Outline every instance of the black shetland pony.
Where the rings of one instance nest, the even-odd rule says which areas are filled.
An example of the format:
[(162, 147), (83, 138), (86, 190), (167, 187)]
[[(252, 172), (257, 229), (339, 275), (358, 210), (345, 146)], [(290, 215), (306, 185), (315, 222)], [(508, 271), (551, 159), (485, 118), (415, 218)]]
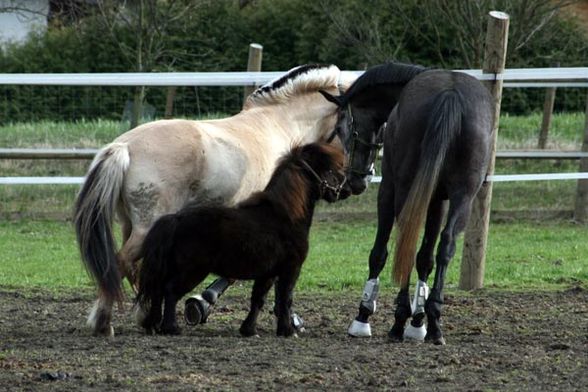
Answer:
[(264, 191), (255, 194), (235, 207), (186, 207), (177, 213), (161, 217), (148, 232), (142, 248), (143, 261), (140, 273), (137, 300), (140, 325), (150, 333), (154, 331), (165, 334), (178, 334), (179, 330), (176, 319), (176, 305), (179, 299), (193, 289), (211, 273), (230, 279), (255, 280), (252, 291), (250, 312), (239, 329), (243, 336), (255, 336), (257, 317), (264, 303), (266, 295), (276, 279), (276, 298), (277, 336), (291, 336), (295, 331), (290, 321), (293, 289), (308, 251), (308, 236), (316, 201), (323, 199), (330, 202), (349, 196), (350, 191), (345, 189), (344, 156), (340, 150), (326, 143), (316, 143), (294, 148), (282, 158)]
[[(396, 342), (408, 337), (440, 344), (445, 343), (440, 327), (440, 320), (444, 281), (448, 265), (455, 253), (456, 236), (463, 231), (468, 220), (473, 200), (484, 180), (489, 160), (494, 103), (487, 89), (476, 79), (464, 73), (441, 70), (431, 70), (408, 64), (390, 63), (368, 69), (342, 96), (322, 95), (339, 106), (339, 117), (336, 129), (350, 154), (347, 176), (353, 195), (365, 191), (377, 150), (383, 144), (382, 179), (378, 195), (378, 226), (375, 241), (369, 257), (369, 277), (364, 289), (358, 315), (349, 328), (349, 334), (353, 336), (371, 336), (368, 318), (375, 310), (379, 284), (378, 277), (384, 266), (388, 255), (387, 245), (395, 218), (398, 226), (392, 278), (401, 285), (396, 302), (395, 322), (388, 336)], [(415, 260), (418, 277), (415, 298), (412, 305), (408, 289), (410, 276)], [(434, 267), (434, 250), (440, 230), (441, 234), (436, 257), (436, 268), (432, 290), (428, 296), (427, 280)], [(420, 229), (426, 217), (424, 238), (417, 254), (416, 249)], [(405, 330), (405, 324), (412, 315), (411, 324)], [(442, 232), (441, 227), (446, 213), (447, 219)], [(427, 329), (423, 323), (425, 314), (427, 318)]]

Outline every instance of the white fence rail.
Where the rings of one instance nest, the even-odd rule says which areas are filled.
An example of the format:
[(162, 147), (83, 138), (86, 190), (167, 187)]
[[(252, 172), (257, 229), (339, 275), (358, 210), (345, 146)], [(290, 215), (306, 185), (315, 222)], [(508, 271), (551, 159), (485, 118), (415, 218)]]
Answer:
[[(67, 73), (38, 74), (34, 73), (16, 74), (0, 74), (0, 85), (50, 85), (73, 86), (217, 86), (250, 86), (264, 84), (281, 76), (286, 72), (181, 72), (177, 73)], [(523, 69), (508, 69), (502, 74), (483, 74), (481, 70), (458, 70), (456, 71), (467, 73), (481, 80), (503, 80), (506, 87), (588, 87), (588, 67), (577, 67), (575, 68), (545, 68)], [(342, 71), (346, 74), (361, 75), (364, 71)]]
[[(90, 86), (251, 86), (264, 84), (282, 76), (285, 72), (190, 72), (188, 73), (121, 73), (81, 74), (0, 74), (0, 85), (45, 85)], [(503, 74), (485, 74), (480, 70), (457, 70), (476, 77), (481, 80), (504, 80), (504, 87), (520, 88), (569, 87), (588, 87), (588, 67), (576, 68), (546, 68), (524, 69), (507, 69)], [(91, 158), (96, 150), (78, 150), (58, 149), (41, 151), (32, 149), (0, 149), (0, 159), (84, 159)], [(531, 181), (542, 180), (587, 179), (588, 173), (556, 173), (552, 174), (520, 175), (495, 175), (488, 179), (495, 182), (504, 181)], [(0, 177), (0, 185), (35, 184), (79, 184), (83, 182), (83, 177)], [(588, 153), (576, 152), (542, 152), (543, 158), (564, 159), (586, 158)], [(537, 152), (527, 152), (532, 156), (524, 157), (514, 152), (510, 152), (510, 158), (537, 158)], [(361, 75), (362, 71), (342, 71), (349, 74)], [(496, 157), (501, 157), (500, 151)], [(374, 182), (379, 182), (376, 177)]]

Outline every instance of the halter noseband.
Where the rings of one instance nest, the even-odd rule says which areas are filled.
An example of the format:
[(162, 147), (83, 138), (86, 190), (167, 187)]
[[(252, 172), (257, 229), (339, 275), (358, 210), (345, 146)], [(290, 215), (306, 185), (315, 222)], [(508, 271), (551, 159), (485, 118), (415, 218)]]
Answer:
[(321, 199), (327, 189), (331, 191), (335, 194), (337, 201), (339, 198), (342, 190), (344, 185), (345, 185), (347, 180), (346, 176), (343, 176), (343, 180), (337, 185), (332, 185), (328, 183), (328, 181), (320, 177), (316, 172), (305, 160), (301, 160), (302, 165), (315, 177), (319, 184), (319, 191)]
[[(350, 103), (347, 106), (347, 112), (350, 120), (349, 121), (350, 125), (349, 126), (351, 133), (352, 137), (352, 141), (351, 148), (349, 154), (349, 162), (347, 172), (351, 174), (356, 174), (362, 177), (365, 177), (369, 175), (373, 175), (373, 169), (375, 161), (379, 151), (382, 147), (384, 143), (374, 143), (367, 141), (360, 137), (359, 133), (355, 127), (355, 122), (352, 113)], [(373, 154), (373, 160), (372, 158), (369, 166), (370, 170), (364, 170), (364, 171), (353, 168), (354, 155), (356, 147), (359, 143), (360, 144), (366, 147), (370, 150), (370, 155), (375, 149), (375, 154)]]

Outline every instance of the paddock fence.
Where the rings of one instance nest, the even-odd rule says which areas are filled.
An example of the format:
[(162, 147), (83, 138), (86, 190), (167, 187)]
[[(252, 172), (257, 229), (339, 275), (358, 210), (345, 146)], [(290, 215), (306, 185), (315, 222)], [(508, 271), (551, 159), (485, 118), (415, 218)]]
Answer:
[[(151, 86), (166, 87), (183, 86), (206, 87), (225, 87), (229, 86), (248, 88), (262, 85), (282, 76), (286, 72), (184, 72), (180, 73), (114, 73), (92, 74), (0, 74), (0, 85), (71, 86), (115, 86), (122, 87)], [(588, 67), (558, 68), (507, 69), (501, 74), (492, 74), (484, 73), (480, 70), (457, 70), (471, 75), (483, 81), (491, 81), (502, 80), (504, 88), (564, 88), (568, 87), (581, 88), (588, 88)], [(92, 159), (97, 150), (93, 149), (52, 149), (0, 148), (0, 159)], [(573, 159), (588, 160), (588, 151), (499, 151), (496, 157), (500, 159)], [(541, 173), (534, 175), (495, 175), (488, 177), (488, 181), (498, 182), (505, 181), (524, 181), (573, 179), (582, 180), (588, 178), (588, 173), (583, 172), (575, 173)], [(83, 182), (83, 177), (0, 177), (0, 185), (79, 184)], [(342, 71), (359, 77), (364, 71)], [(380, 177), (373, 177), (372, 182), (379, 182)]]

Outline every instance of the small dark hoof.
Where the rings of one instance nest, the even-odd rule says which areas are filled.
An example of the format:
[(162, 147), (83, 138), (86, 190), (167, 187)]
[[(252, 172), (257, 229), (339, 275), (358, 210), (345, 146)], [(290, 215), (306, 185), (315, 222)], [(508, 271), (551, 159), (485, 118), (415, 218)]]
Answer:
[(164, 335), (180, 335), (181, 331), (179, 327), (175, 326), (169, 326), (165, 327), (163, 325), (159, 331), (159, 334)]
[(425, 342), (434, 344), (435, 345), (444, 345), (447, 343), (442, 335), (433, 336), (430, 336), (428, 333), (425, 337)]
[(154, 335), (157, 331), (155, 327), (150, 325), (151, 326), (145, 325), (141, 325), (141, 326), (144, 330), (146, 335)]
[(402, 343), (404, 340), (403, 336), (399, 336), (388, 334), (388, 341), (391, 343)]
[(393, 328), (388, 332), (388, 341), (392, 343), (400, 343), (404, 341), (404, 331), (402, 330), (397, 330)]
[(246, 337), (259, 336), (257, 332), (256, 328), (245, 328), (241, 327), (239, 330), (241, 336)]
[(277, 329), (277, 336), (289, 337), (295, 335), (296, 333), (295, 329), (292, 327), (288, 328)]

